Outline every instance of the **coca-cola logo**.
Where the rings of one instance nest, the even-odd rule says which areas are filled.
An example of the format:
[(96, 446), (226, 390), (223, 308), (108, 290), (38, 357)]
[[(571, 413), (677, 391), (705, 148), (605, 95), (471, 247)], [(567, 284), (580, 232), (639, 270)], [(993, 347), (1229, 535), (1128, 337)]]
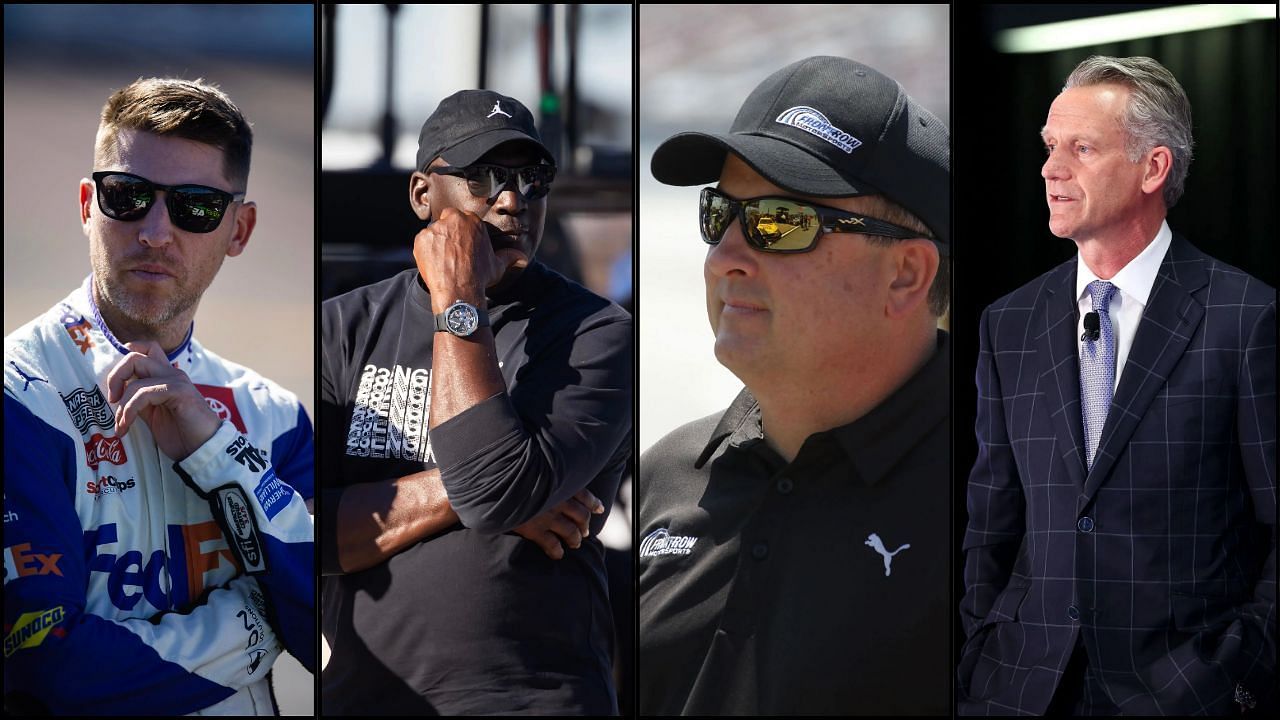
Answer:
[(101, 462), (107, 462), (116, 465), (122, 465), (127, 461), (127, 457), (122, 440), (114, 436), (108, 437), (98, 433), (94, 433), (90, 440), (85, 444), (86, 460), (89, 467), (96, 470)]

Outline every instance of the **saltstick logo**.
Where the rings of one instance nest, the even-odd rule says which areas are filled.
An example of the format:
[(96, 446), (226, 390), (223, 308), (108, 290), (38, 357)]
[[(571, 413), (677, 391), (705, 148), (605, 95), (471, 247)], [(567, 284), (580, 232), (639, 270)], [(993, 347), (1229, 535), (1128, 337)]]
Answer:
[(659, 528), (648, 535), (642, 542), (640, 546), (640, 557), (656, 557), (666, 555), (689, 555), (698, 538), (689, 536), (672, 536), (667, 528)]
[(848, 153), (860, 146), (862, 142), (848, 133), (832, 124), (825, 115), (812, 107), (804, 106), (796, 106), (785, 111), (776, 118), (776, 122), (782, 124), (798, 128), (810, 133)]

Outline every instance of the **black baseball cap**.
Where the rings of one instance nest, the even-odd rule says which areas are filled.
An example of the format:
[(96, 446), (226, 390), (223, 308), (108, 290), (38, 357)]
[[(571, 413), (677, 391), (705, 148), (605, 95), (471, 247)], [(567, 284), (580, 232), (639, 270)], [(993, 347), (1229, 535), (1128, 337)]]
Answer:
[(938, 241), (950, 243), (950, 131), (939, 119), (912, 99), (898, 82), (865, 65), (845, 58), (818, 55), (795, 62), (770, 75), (747, 97), (728, 133), (681, 132), (665, 140), (655, 151), (650, 165), (655, 178), (664, 184), (685, 186), (709, 184), (719, 179), (727, 152), (732, 152), (770, 182), (793, 193), (818, 197), (845, 197), (881, 193), (912, 212), (928, 226)]
[(421, 128), (416, 161), (418, 170), (422, 171), (439, 156), (444, 155), (449, 163), (455, 166), (470, 165), (499, 144), (514, 140), (526, 141), (533, 144), (546, 161), (555, 165), (555, 159), (541, 142), (531, 112), (516, 99), (488, 90), (462, 90), (442, 100)]

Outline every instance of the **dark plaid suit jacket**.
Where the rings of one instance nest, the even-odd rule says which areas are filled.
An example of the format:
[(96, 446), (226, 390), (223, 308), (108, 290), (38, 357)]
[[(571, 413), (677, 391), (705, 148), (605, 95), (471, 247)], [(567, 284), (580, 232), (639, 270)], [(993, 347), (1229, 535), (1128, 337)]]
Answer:
[(1237, 711), (1232, 695), (1238, 683), (1266, 702), (1276, 683), (1276, 290), (1208, 256), (1176, 234), (1158, 274), (1105, 422), (1094, 467), (1086, 473), (1082, 435), (1074, 258), (991, 305), (982, 315), (976, 431), (980, 450), (970, 476), (967, 501), (969, 521), (964, 541), (966, 591), (960, 608), (967, 638), (958, 669), (958, 709), (961, 714), (1044, 714), (1079, 635), (1112, 703), (1126, 714), (1222, 714)]

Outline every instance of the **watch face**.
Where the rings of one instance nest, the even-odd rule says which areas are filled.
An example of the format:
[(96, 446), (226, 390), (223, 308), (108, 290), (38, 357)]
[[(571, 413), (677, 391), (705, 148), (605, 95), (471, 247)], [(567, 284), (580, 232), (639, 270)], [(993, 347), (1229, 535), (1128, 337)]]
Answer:
[(466, 336), (472, 334), (478, 327), (478, 314), (475, 308), (465, 304), (456, 304), (449, 308), (446, 314), (446, 322), (450, 332), (459, 336)]

